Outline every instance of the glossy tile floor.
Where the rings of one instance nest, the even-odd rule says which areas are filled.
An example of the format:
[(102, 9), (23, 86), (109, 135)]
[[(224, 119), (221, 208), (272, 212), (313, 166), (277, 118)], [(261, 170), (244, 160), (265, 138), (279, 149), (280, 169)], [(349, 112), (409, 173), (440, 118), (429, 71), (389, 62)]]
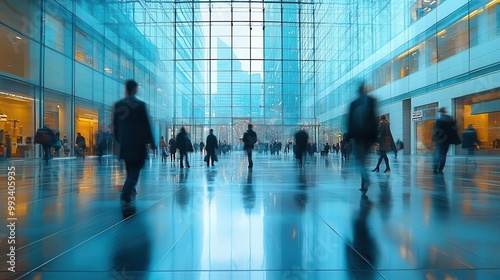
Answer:
[[(372, 184), (366, 196), (362, 197), (358, 189), (360, 182), (353, 161), (342, 162), (337, 156), (309, 158), (304, 169), (299, 169), (291, 156), (255, 155), (255, 169), (249, 173), (243, 152), (222, 156), (216, 167), (205, 167), (200, 154), (191, 155), (191, 169), (181, 169), (177, 166), (153, 158), (141, 172), (137, 199), (130, 207), (121, 207), (119, 200), (119, 191), (125, 179), (124, 165), (112, 158), (106, 158), (100, 165), (93, 158), (54, 160), (48, 168), (37, 161), (0, 162), (2, 220), (7, 221), (7, 166), (15, 166), (16, 192), (16, 273), (7, 272), (8, 230), (1, 225), (1, 247), (0, 278), (49, 279), (305, 279), (500, 279), (500, 167), (498, 158), (477, 158), (477, 165), (466, 165), (463, 157), (449, 157), (444, 176), (432, 174), (429, 168), (432, 158), (423, 156), (401, 156), (396, 160), (391, 156), (392, 170), (391, 174), (371, 173)], [(373, 169), (376, 159), (372, 155), (371, 160)]]

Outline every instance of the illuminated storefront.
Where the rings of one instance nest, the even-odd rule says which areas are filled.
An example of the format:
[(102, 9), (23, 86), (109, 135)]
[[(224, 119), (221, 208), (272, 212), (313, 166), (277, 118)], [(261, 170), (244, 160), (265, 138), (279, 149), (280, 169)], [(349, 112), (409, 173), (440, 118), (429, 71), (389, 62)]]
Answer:
[[(457, 124), (459, 130), (464, 131), (471, 123), (478, 134), (479, 148), (478, 154), (500, 154), (500, 90), (468, 96), (456, 99), (455, 103), (456, 108)], [(457, 149), (457, 154), (466, 154), (466, 152), (460, 149)]]

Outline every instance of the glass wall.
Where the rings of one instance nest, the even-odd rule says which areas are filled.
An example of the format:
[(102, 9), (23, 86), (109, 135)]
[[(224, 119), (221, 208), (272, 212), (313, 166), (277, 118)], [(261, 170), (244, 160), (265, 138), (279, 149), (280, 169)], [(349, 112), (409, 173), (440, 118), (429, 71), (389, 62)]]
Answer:
[[(44, 124), (60, 134), (61, 139), (66, 135), (71, 149), (78, 131), (87, 139), (88, 153), (94, 154), (95, 137), (99, 125), (110, 126), (112, 105), (123, 96), (123, 85), (126, 79), (135, 78), (140, 84), (139, 97), (150, 105), (149, 112), (153, 121), (155, 134), (166, 133), (173, 115), (167, 108), (171, 96), (167, 84), (169, 68), (164, 66), (170, 57), (159, 54), (168, 54), (173, 45), (162, 41), (174, 27), (170, 24), (151, 28), (156, 19), (146, 16), (145, 7), (138, 3), (71, 1), (59, 1), (55, 0), (33, 1), (0, 0), (0, 36), (3, 40), (0, 49), (2, 60), (0, 67), (0, 123), (2, 151), (9, 151), (11, 157), (38, 157), (42, 151), (31, 143), (36, 130)], [(7, 136), (13, 140), (7, 145)], [(69, 156), (75, 154), (72, 148)], [(165, 7), (155, 7), (160, 11)], [(62, 153), (54, 156), (66, 156)]]

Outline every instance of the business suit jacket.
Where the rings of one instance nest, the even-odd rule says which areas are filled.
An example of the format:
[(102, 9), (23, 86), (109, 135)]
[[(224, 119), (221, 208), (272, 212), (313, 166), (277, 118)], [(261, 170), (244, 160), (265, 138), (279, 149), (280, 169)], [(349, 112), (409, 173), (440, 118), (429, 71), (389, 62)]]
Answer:
[(149, 118), (147, 112), (145, 103), (139, 100), (134, 95), (130, 95), (115, 103), (114, 108), (113, 117), (114, 135), (117, 141), (120, 145), (119, 152), (119, 158), (128, 161), (139, 161), (147, 159), (148, 153), (147, 144), (154, 144)]
[(451, 116), (442, 114), (437, 120), (435, 124), (435, 127), (433, 132), (432, 139), (436, 144), (441, 145), (459, 144), (460, 140), (458, 139), (458, 135), (456, 129), (456, 122)]
[(348, 119), (348, 126), (347, 138), (349, 139), (353, 138), (359, 140), (369, 143), (373, 143), (377, 141), (378, 129), (378, 122), (376, 112), (376, 100), (372, 97), (365, 95), (361, 95), (350, 104)]
[(205, 149), (207, 152), (208, 153), (214, 153), (215, 151), (218, 147), (217, 139), (215, 135), (211, 134), (207, 136), (206, 140), (206, 144)]

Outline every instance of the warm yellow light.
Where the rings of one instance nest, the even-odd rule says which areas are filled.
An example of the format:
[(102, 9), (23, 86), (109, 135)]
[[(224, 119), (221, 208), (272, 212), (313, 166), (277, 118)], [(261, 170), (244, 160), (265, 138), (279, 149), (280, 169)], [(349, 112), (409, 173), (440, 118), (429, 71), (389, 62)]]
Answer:
[(445, 35), (447, 33), (446, 29), (444, 29), (442, 30), (435, 35), (438, 37)]
[(479, 10), (475, 10), (468, 15), (461, 19), (462, 20), (467, 20), (472, 18), (476, 16), (482, 12), (484, 10), (482, 9), (477, 9)]
[(86, 121), (93, 122), (97, 123), (98, 121), (94, 119), (85, 118), (79, 117), (81, 118), (77, 118), (81, 121)]
[(414, 47), (398, 56), (398, 59), (402, 59), (403, 58), (409, 54), (410, 54), (418, 50), (420, 46), (418, 45)]
[(494, 0), (492, 1), (487, 4), (486, 3), (486, 7), (487, 9), (491, 8), (496, 5), (500, 3), (500, 0)]

